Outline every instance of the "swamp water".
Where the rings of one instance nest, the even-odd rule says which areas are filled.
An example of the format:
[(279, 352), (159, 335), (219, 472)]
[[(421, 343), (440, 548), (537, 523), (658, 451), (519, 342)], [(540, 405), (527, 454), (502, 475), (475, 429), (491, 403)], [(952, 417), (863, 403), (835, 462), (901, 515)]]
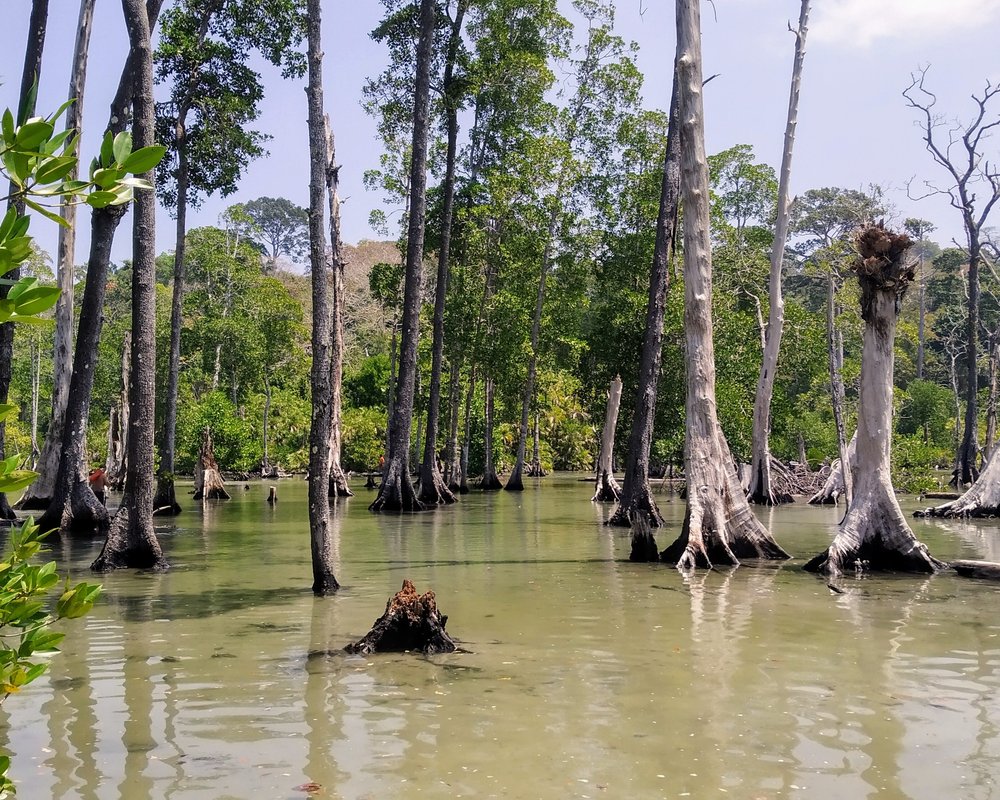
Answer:
[[(302, 784), (319, 783), (316, 798), (674, 798), (1000, 798), (1000, 651), (999, 586), (953, 576), (843, 578), (839, 595), (798, 567), (827, 544), (838, 512), (798, 505), (760, 513), (794, 562), (682, 576), (671, 567), (628, 563), (629, 534), (600, 524), (611, 508), (590, 503), (591, 484), (561, 476), (535, 482), (522, 494), (468, 495), (458, 506), (406, 518), (371, 515), (366, 490), (341, 505), (334, 521), (341, 592), (318, 600), (311, 595), (305, 482), (281, 481), (277, 508), (266, 506), (264, 485), (235, 486), (234, 501), (193, 509), (157, 527), (172, 569), (165, 575), (126, 573), (105, 576), (105, 597), (88, 617), (65, 625), (68, 636), (49, 673), (0, 710), (0, 744), (8, 747), (21, 800), (120, 799), (238, 800), (309, 797)], [(364, 634), (405, 577), (436, 592), (451, 633), (471, 652), (428, 658), (413, 655), (347, 656), (336, 651)], [(940, 558), (1000, 558), (1000, 528), (993, 523), (916, 522), (916, 532)], [(101, 543), (53, 543), (60, 569), (82, 579)], [(676, 535), (685, 506), (662, 497), (669, 532), (657, 536), (661, 549)]]

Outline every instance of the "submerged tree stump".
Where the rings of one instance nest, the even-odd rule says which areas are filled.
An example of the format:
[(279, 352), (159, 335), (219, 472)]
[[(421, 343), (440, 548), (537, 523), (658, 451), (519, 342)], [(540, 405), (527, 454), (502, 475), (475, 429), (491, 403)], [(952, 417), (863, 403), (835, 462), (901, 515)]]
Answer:
[(411, 581), (404, 579), (401, 590), (388, 600), (385, 612), (374, 624), (370, 632), (357, 642), (348, 645), (343, 649), (348, 653), (365, 655), (377, 652), (394, 652), (417, 651), (427, 654), (453, 652), (458, 648), (445, 630), (448, 616), (439, 614), (433, 590), (419, 596)]
[(224, 481), (220, 472), (215, 455), (210, 430), (207, 426), (203, 432), (203, 438), (195, 473), (195, 487), (193, 499), (216, 499), (229, 500), (230, 496), (224, 485)]
[(978, 578), (993, 580), (1000, 580), (1000, 563), (976, 560), (960, 560), (951, 562), (952, 568), (960, 575), (965, 577)]

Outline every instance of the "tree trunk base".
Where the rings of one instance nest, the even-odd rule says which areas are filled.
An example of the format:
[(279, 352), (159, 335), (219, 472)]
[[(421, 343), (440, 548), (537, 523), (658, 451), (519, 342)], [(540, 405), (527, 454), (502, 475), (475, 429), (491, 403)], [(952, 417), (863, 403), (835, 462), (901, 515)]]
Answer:
[(992, 518), (1000, 516), (1000, 458), (992, 456), (975, 484), (957, 499), (941, 505), (916, 512), (915, 517), (971, 518)]
[(153, 501), (153, 516), (174, 516), (180, 513), (182, 509), (176, 500), (174, 481), (172, 476), (163, 475), (158, 477), (156, 491)]
[(526, 468), (526, 475), (530, 477), (535, 477), (537, 478), (544, 477), (548, 474), (541, 465), (540, 463), (531, 463)]
[(325, 574), (321, 576), (315, 576), (312, 588), (313, 594), (318, 597), (325, 597), (336, 593), (339, 589), (340, 585), (333, 574)]
[(30, 494), (27, 491), (13, 506), (16, 510), (31, 511), (46, 510), (51, 505), (52, 497), (46, 497)]
[(417, 492), (417, 499), (423, 504), (428, 506), (453, 504), (458, 500), (452, 491), (445, 483), (439, 471), (434, 468), (430, 470), (422, 470)]
[(596, 482), (596, 490), (591, 502), (619, 502), (621, 495), (621, 488), (617, 482), (613, 474), (608, 471), (603, 471)]
[(337, 470), (331, 470), (328, 492), (328, 496), (337, 498), (352, 497), (353, 493), (349, 487), (346, 475), (339, 467)]
[(631, 550), (629, 558), (630, 562), (655, 562), (660, 559), (656, 542), (646, 518), (640, 515), (636, 519), (632, 529)]
[(112, 521), (106, 507), (99, 501), (85, 479), (77, 478), (70, 492), (70, 496), (62, 508), (55, 508), (51, 505), (39, 519), (38, 524), (42, 530), (58, 529), (62, 532), (72, 535), (87, 536), (100, 536), (106, 534)]
[(111, 522), (106, 541), (101, 553), (91, 565), (91, 570), (98, 572), (108, 572), (120, 569), (140, 569), (161, 572), (170, 568), (158, 547), (152, 548), (130, 529), (130, 514), (124, 502), (115, 515)]
[(208, 468), (204, 470), (202, 486), (193, 494), (193, 500), (228, 500), (232, 497), (225, 488), (223, 479), (220, 472), (214, 468)]
[(369, 472), (366, 479), (365, 488), (368, 489), (374, 489), (378, 488), (378, 484), (376, 483), (375, 476), (374, 472)]
[(661, 560), (685, 571), (697, 568), (711, 568), (717, 565), (738, 566), (741, 559), (785, 560), (791, 558), (777, 543), (749, 508), (734, 468), (705, 462), (693, 463), (689, 466), (687, 508), (681, 534), (661, 555)]
[(446, 653), (453, 652), (458, 648), (445, 630), (448, 617), (439, 613), (433, 590), (418, 596), (413, 583), (404, 579), (401, 590), (387, 601), (385, 613), (377, 620), (369, 633), (362, 639), (345, 647), (347, 653), (367, 655), (378, 652), (395, 652), (418, 651), (425, 654)]
[(491, 474), (483, 476), (478, 488), (483, 491), (499, 491), (504, 488), (499, 479), (495, 473), (491, 473)]
[(515, 465), (507, 481), (503, 486), (503, 490), (507, 491), (516, 492), (524, 491), (523, 476), (523, 471), (520, 465)]
[(623, 496), (619, 501), (619, 505), (605, 524), (616, 527), (632, 527), (633, 520), (637, 519), (637, 515), (642, 515), (649, 526), (654, 528), (663, 527), (664, 521), (655, 501), (652, 496), (652, 491), (647, 481), (635, 489), (633, 496), (629, 498)]
[(747, 493), (747, 499), (750, 504), (754, 505), (773, 506), (794, 503), (794, 492), (795, 476), (788, 468), (771, 455), (769, 459), (770, 471), (770, 491), (764, 491), (762, 487), (764, 482), (758, 474), (756, 481), (751, 478), (750, 488)]
[(389, 465), (385, 472), (382, 483), (375, 499), (369, 506), (369, 510), (373, 512), (406, 513), (413, 513), (425, 510), (424, 505), (417, 499), (406, 465), (399, 460), (393, 460)]
[(858, 487), (858, 496), (866, 499), (853, 503), (830, 547), (806, 563), (803, 568), (807, 571), (835, 575), (851, 572), (862, 574), (873, 571), (932, 573), (945, 567), (944, 563), (931, 556), (926, 546), (915, 538), (889, 488), (881, 486), (874, 490)]
[(0, 493), (0, 520), (12, 521), (17, 519), (17, 516), (8, 499), (5, 493)]

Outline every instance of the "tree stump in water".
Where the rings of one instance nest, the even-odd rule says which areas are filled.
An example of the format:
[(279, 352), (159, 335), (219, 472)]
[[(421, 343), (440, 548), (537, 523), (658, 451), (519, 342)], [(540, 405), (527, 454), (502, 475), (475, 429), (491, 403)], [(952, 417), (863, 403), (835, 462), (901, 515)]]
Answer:
[(203, 438), (195, 473), (195, 489), (193, 499), (216, 499), (229, 500), (230, 496), (225, 487), (214, 452), (210, 429), (206, 427), (203, 432)]
[(271, 505), (274, 505), (278, 500), (276, 488), (275, 486), (269, 486), (269, 494), (267, 498), (267, 502)]
[(368, 655), (377, 652), (392, 652), (419, 651), (426, 654), (453, 652), (458, 648), (445, 630), (447, 616), (439, 614), (433, 590), (418, 595), (411, 581), (404, 579), (401, 590), (388, 600), (385, 612), (374, 624), (370, 632), (359, 641), (348, 645), (344, 648), (347, 653)]

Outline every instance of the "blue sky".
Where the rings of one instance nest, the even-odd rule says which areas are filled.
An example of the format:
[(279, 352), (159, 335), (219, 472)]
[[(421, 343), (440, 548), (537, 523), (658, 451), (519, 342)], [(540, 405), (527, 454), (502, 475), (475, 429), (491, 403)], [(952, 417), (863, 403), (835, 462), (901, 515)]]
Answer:
[[(943, 243), (962, 236), (961, 219), (941, 198), (914, 202), (906, 196), (906, 181), (945, 178), (924, 149), (914, 115), (900, 95), (916, 67), (929, 64), (928, 84), (939, 95), (938, 107), (948, 119), (972, 114), (971, 93), (981, 91), (987, 78), (1000, 82), (1000, 65), (995, 57), (995, 33), (1000, 27), (1000, 0), (814, 0), (807, 50), (792, 179), (793, 193), (831, 184), (856, 189), (875, 182), (886, 187), (900, 217), (920, 216), (939, 227), (934, 237)], [(759, 158), (777, 167), (780, 159), (793, 41), (786, 24), (798, 18), (798, 0), (717, 0), (703, 9), (704, 73), (720, 75), (706, 88), (706, 131), (709, 153), (749, 142)], [(378, 0), (324, 1), (325, 101), (335, 129), (342, 184), (344, 237), (350, 242), (373, 237), (366, 219), (379, 200), (361, 185), (364, 170), (376, 166), (380, 152), (373, 125), (359, 105), (363, 80), (383, 67), (384, 51), (367, 36), (381, 15)], [(189, 219), (190, 227), (215, 223), (226, 205), (264, 195), (282, 196), (306, 205), (308, 169), (304, 81), (283, 81), (275, 71), (265, 71), (267, 96), (258, 128), (272, 135), (269, 157), (249, 165), (239, 193), (228, 198), (210, 197)], [(667, 107), (674, 45), (673, 4), (664, 0), (628, 0), (617, 5), (617, 32), (640, 45), (639, 66), (646, 78), (644, 96), (647, 107)], [(119, 0), (98, 0), (85, 105), (83, 149), (87, 162), (95, 151), (127, 47)], [(50, 22), (40, 92), (41, 108), (54, 108), (65, 99), (78, 11), (78, 0), (50, 0)], [(8, 30), (0, 57), (0, 106), (15, 106), (30, 0), (3, 0)], [(173, 222), (161, 208), (157, 234), (159, 250), (173, 249)], [(32, 229), (44, 248), (54, 251), (54, 225), (38, 219)], [(115, 247), (115, 258), (128, 257), (129, 234), (122, 228)], [(89, 226), (84, 224), (78, 244), (77, 262), (85, 260)], [(1000, 134), (987, 142), (987, 157), (1000, 161)]]

